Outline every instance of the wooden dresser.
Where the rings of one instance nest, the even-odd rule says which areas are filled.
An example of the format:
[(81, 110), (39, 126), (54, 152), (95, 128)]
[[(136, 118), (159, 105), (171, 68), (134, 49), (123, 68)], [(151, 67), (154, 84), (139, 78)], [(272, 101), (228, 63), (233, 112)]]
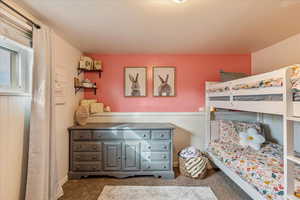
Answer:
[(169, 178), (174, 178), (173, 165), (173, 131), (175, 127), (171, 124), (165, 123), (95, 123), (84, 126), (74, 126), (69, 128), (69, 142), (70, 146), (69, 175), (69, 179), (77, 179), (83, 176), (96, 175), (106, 175), (121, 178), (138, 175), (152, 175), (156, 177)]

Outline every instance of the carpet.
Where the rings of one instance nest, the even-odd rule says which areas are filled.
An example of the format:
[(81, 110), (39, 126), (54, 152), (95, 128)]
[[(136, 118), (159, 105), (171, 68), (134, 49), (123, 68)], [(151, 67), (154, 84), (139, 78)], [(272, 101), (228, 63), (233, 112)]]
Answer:
[(103, 190), (98, 199), (99, 200), (217, 200), (216, 196), (215, 196), (210, 187), (196, 187), (174, 186), (105, 186)]

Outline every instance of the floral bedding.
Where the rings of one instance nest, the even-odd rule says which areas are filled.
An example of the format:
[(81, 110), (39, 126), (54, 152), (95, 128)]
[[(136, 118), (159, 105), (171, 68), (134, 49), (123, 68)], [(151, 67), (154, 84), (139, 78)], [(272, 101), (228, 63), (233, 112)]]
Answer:
[(232, 87), (232, 90), (249, 89), (259, 88), (276, 87), (282, 87), (283, 85), (283, 78), (270, 78), (268, 79), (262, 80), (251, 83), (243, 84), (238, 84)]
[(221, 87), (208, 89), (207, 92), (208, 93), (219, 93), (223, 92), (230, 91), (230, 88), (226, 86), (227, 87)]
[(230, 142), (220, 140), (216, 140), (218, 141), (211, 142), (209, 146), (209, 151), (221, 161), (229, 168), (233, 170), (236, 173), (242, 178), (249, 183), (268, 200), (282, 200), (284, 195), (283, 180), (283, 163), (282, 146), (272, 143), (267, 143), (258, 151), (254, 150), (249, 147), (245, 148), (237, 144)]
[(292, 73), (291, 77), (292, 87), (292, 91), (295, 92), (300, 92), (300, 65), (295, 65), (293, 66), (292, 67)]

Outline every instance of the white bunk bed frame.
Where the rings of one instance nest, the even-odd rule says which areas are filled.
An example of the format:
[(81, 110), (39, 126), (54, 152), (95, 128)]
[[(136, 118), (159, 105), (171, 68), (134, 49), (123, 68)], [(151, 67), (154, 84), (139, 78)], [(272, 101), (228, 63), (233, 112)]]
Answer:
[[(284, 199), (295, 200), (295, 199), (300, 199), (294, 196), (294, 164), (300, 164), (300, 159), (294, 156), (294, 139), (293, 122), (297, 121), (300, 122), (300, 102), (293, 102), (292, 100), (291, 81), (292, 67), (285, 67), (278, 70), (262, 74), (251, 76), (244, 78), (223, 83), (209, 82), (206, 83), (206, 119), (207, 123), (206, 130), (206, 139), (205, 143), (207, 148), (210, 141), (215, 137), (211, 131), (211, 112), (212, 108), (217, 108), (233, 110), (244, 111), (259, 113), (274, 114), (283, 116), (283, 145), (284, 153), (283, 151), (284, 167)], [(228, 176), (236, 183), (254, 200), (266, 200), (252, 185), (245, 181), (238, 175), (216, 158), (215, 156), (208, 152), (211, 160)], [(263, 80), (270, 78), (282, 78), (283, 82), (283, 87), (270, 87), (250, 89), (244, 89), (234, 90), (231, 88), (238, 84), (251, 83)], [(282, 94), (282, 101), (234, 101), (234, 96), (245, 95), (269, 95), (272, 94)], [(229, 88), (225, 91), (219, 92), (208, 92), (210, 89), (223, 88), (225, 87)], [(210, 100), (210, 97), (227, 97), (227, 100)]]

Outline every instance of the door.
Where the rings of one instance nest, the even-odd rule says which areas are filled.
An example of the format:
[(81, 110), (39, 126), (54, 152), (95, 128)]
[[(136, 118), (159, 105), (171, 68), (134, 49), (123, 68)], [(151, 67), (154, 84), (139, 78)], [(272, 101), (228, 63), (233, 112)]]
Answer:
[(140, 160), (141, 154), (140, 156), (141, 148), (141, 143), (139, 142), (125, 142), (124, 141), (122, 153), (123, 151), (123, 157), (122, 162), (123, 170), (127, 170), (132, 171), (141, 169), (140, 168)]
[(104, 147), (104, 170), (121, 170), (121, 156), (122, 144), (123, 143), (115, 141), (117, 142), (105, 142), (103, 143)]

